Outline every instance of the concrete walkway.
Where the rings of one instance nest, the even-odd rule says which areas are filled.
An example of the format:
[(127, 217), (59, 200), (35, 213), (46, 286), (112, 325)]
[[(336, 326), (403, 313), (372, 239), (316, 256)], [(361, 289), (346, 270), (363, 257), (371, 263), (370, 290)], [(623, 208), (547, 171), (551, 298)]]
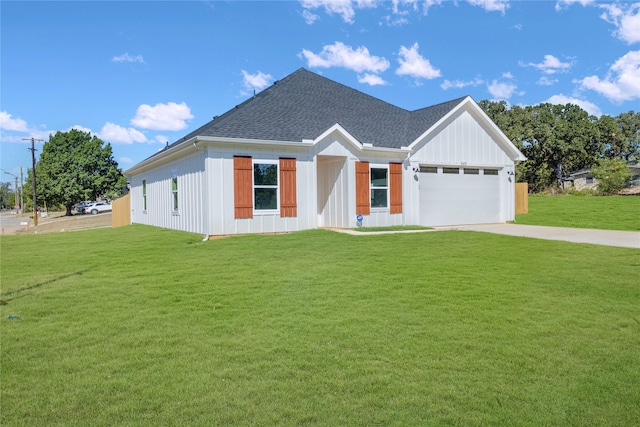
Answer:
[(583, 243), (640, 249), (640, 232), (609, 230), (587, 229), (511, 224), (484, 224), (482, 225), (475, 225), (452, 227), (447, 227), (446, 229), (466, 230), (473, 231), (541, 239), (550, 240), (557, 240), (578, 243)]
[(467, 225), (463, 226), (436, 227), (432, 229), (424, 230), (391, 231), (369, 232), (363, 232), (347, 229), (336, 229), (330, 228), (330, 230), (343, 233), (362, 236), (380, 234), (412, 233), (454, 230), (473, 231), (549, 240), (557, 240), (578, 243), (583, 243), (640, 249), (640, 232), (610, 230), (588, 229), (525, 225), (506, 223), (497, 223), (495, 224)]

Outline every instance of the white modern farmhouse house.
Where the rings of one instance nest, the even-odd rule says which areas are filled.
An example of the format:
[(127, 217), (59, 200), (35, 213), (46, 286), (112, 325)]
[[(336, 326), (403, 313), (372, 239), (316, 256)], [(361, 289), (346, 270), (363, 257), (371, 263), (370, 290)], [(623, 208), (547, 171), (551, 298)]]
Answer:
[(131, 187), (131, 222), (198, 233), (208, 236), (234, 234), (288, 232), (322, 227), (353, 228), (361, 226), (419, 225), (438, 226), (502, 222), (514, 220), (514, 164), (526, 158), (469, 96), (414, 111), (407, 111), (304, 69), (300, 69), (126, 171)]

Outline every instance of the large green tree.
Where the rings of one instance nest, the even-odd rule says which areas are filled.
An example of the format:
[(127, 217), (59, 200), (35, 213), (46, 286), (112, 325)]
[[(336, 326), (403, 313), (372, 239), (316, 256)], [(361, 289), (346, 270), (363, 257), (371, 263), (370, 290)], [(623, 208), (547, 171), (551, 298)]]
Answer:
[(44, 201), (49, 205), (64, 205), (66, 209), (66, 215), (71, 215), (72, 205), (84, 200), (92, 200), (109, 195), (121, 194), (126, 187), (126, 180), (113, 157), (111, 145), (88, 133), (73, 129), (68, 132), (58, 132), (45, 142), (40, 156), (36, 166), (37, 190), (39, 204)]
[(523, 153), (529, 159), (516, 167), (517, 180), (528, 182), (531, 190), (537, 192), (550, 187), (562, 187), (562, 176), (567, 173), (581, 168), (593, 166), (602, 154), (603, 148), (596, 125), (597, 119), (575, 104), (564, 105), (545, 103), (533, 106), (507, 108), (506, 102), (481, 101), (480, 105), (509, 138)]

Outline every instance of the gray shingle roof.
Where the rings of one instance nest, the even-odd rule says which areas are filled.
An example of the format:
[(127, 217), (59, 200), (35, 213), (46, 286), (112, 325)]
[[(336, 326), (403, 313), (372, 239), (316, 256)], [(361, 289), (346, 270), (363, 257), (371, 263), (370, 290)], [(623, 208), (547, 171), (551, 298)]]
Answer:
[(244, 102), (172, 144), (177, 145), (195, 136), (202, 136), (299, 142), (305, 139), (313, 140), (337, 123), (361, 143), (369, 143), (376, 147), (397, 148), (407, 146), (461, 102), (464, 97), (415, 111), (409, 111), (393, 105), (309, 71), (301, 68)]

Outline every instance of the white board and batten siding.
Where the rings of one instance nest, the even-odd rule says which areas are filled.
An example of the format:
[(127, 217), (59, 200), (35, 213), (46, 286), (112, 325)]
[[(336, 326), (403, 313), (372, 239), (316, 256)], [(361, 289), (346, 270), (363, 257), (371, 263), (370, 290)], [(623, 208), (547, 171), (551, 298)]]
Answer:
[[(169, 162), (135, 175), (131, 177), (131, 191), (132, 195), (131, 214), (131, 222), (190, 232), (199, 233), (205, 233), (203, 196), (204, 153), (200, 150), (179, 159)], [(172, 180), (174, 173), (177, 178), (178, 190), (178, 210), (173, 210), (173, 201)], [(146, 211), (143, 205), (143, 180), (146, 180)]]
[[(315, 165), (309, 154), (297, 150), (225, 147), (213, 146), (208, 148), (207, 168), (209, 172), (207, 185), (209, 190), (207, 196), (208, 231), (209, 235), (245, 234), (255, 233), (280, 233), (289, 232), (312, 228), (316, 228), (316, 200)], [(276, 162), (281, 158), (296, 158), (296, 197), (297, 215), (293, 217), (282, 217), (279, 209), (275, 212), (261, 212), (254, 209), (252, 218), (235, 218), (234, 183), (234, 156), (246, 156), (251, 157), (253, 161), (271, 161)]]
[(464, 108), (439, 127), (426, 141), (422, 141), (410, 160), (414, 173), (408, 196), (412, 201), (411, 221), (426, 226), (459, 225), (467, 224), (505, 222), (514, 219), (515, 190), (513, 161), (496, 141), (491, 129), (483, 125), (482, 121)]

